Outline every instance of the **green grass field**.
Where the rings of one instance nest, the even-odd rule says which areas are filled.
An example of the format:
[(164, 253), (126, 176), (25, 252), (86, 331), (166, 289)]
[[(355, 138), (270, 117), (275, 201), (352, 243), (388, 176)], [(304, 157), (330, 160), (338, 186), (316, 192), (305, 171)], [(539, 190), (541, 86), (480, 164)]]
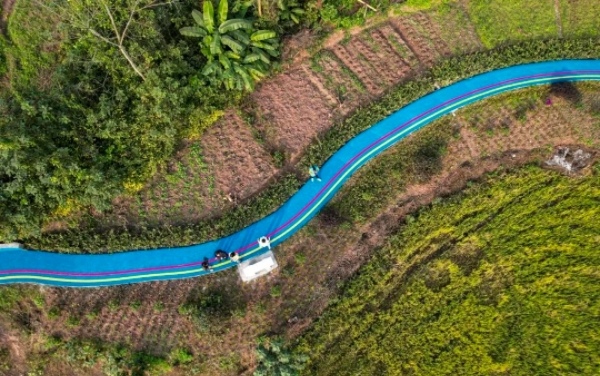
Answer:
[(560, 9), (563, 32), (569, 35), (596, 35), (600, 29), (600, 1), (591, 0), (583, 1), (578, 1), (560, 0)]
[(600, 372), (600, 292), (598, 288), (600, 259), (597, 249), (600, 239), (600, 166), (596, 165), (595, 172), (584, 178), (571, 178), (535, 167), (528, 167), (512, 173), (490, 176), (484, 184), (474, 185), (461, 195), (441, 201), (422, 211), (372, 259), (346, 288), (342, 297), (303, 338), (297, 349), (311, 355), (310, 367), (305, 370), (306, 375), (595, 375)]
[(471, 0), (469, 6), (469, 13), (484, 46), (490, 48), (508, 40), (522, 40), (535, 38), (554, 37), (558, 36), (553, 0)]
[(483, 43), (488, 49), (504, 42), (536, 38), (547, 38), (559, 36), (568, 37), (597, 35), (600, 25), (600, 2), (593, 0), (585, 0), (577, 1), (561, 0), (557, 2), (553, 0), (470, 0), (468, 8), (468, 12)]

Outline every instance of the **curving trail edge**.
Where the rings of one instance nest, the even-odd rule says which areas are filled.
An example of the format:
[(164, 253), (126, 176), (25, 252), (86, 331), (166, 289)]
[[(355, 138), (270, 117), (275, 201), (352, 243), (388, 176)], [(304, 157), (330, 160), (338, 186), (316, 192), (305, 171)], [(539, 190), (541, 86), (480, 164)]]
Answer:
[(322, 182), (307, 182), (285, 203), (273, 213), (232, 235), (216, 240), (192, 246), (130, 251), (119, 253), (96, 255), (72, 255), (14, 248), (0, 248), (0, 284), (29, 283), (70, 287), (94, 287), (194, 277), (206, 274), (201, 265), (204, 258), (209, 258), (215, 272), (235, 266), (231, 261), (217, 262), (213, 257), (215, 250), (238, 251), (244, 260), (260, 255), (264, 250), (258, 247), (257, 240), (262, 235), (270, 236), (272, 246), (284, 241), (305, 225), (335, 194), (356, 170), (394, 144), (433, 121), (459, 108), (491, 96), (525, 87), (569, 81), (600, 80), (600, 60), (563, 60), (514, 66), (474, 76), (433, 92), (409, 104), (358, 135), (337, 151), (322, 167), (319, 173)]

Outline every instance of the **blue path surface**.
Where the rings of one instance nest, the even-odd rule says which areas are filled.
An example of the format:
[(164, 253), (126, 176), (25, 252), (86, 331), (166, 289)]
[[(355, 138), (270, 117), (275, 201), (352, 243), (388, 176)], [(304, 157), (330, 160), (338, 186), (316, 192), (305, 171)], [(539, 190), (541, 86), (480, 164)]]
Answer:
[(236, 264), (229, 261), (219, 262), (213, 259), (215, 250), (238, 251), (244, 260), (258, 255), (265, 250), (258, 247), (257, 239), (265, 235), (270, 236), (272, 246), (284, 241), (305, 225), (334, 195), (357, 169), (394, 144), (438, 118), (466, 105), (500, 93), (525, 87), (567, 81), (600, 80), (600, 60), (565, 60), (516, 66), (479, 75), (459, 82), (431, 93), (406, 106), (358, 135), (339, 150), (322, 166), (320, 172), (321, 182), (307, 182), (300, 190), (275, 212), (240, 231), (224, 238), (193, 246), (132, 251), (114, 254), (94, 255), (71, 255), (12, 248), (0, 249), (0, 284), (17, 283), (34, 283), (58, 286), (81, 287), (93, 287), (194, 277), (206, 274), (200, 265), (205, 257), (210, 259), (214, 271), (232, 267)]

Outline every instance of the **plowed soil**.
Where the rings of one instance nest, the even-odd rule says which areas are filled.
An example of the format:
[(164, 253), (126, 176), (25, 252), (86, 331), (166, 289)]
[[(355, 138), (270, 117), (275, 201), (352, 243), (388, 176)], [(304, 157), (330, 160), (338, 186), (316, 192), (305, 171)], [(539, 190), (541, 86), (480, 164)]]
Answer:
[(440, 52), (436, 51), (429, 38), (424, 38), (419, 32), (411, 18), (407, 18), (395, 18), (390, 21), (391, 24), (399, 34), (413, 53), (424, 66), (431, 66), (441, 56)]
[(448, 4), (444, 11), (437, 10), (429, 13), (432, 21), (430, 25), (434, 32), (434, 35), (438, 35), (444, 42), (447, 46), (448, 51), (454, 53), (469, 52), (480, 49), (483, 47), (464, 7), (461, 2)]
[(344, 115), (353, 109), (361, 100), (365, 100), (368, 96), (364, 87), (360, 80), (340, 62), (332, 52), (328, 51), (323, 51), (313, 59), (312, 68), (317, 74), (319, 80), (324, 87), (335, 95), (338, 106), (336, 110), (336, 115)]
[(354, 75), (356, 75), (363, 84), (370, 94), (375, 95), (381, 94), (383, 90), (380, 86), (379, 80), (376, 78), (378, 74), (368, 63), (365, 57), (360, 55), (350, 44), (346, 46), (339, 44), (332, 48), (332, 51), (340, 61), (352, 71)]
[(252, 96), (252, 100), (256, 105), (258, 112), (257, 116), (268, 120), (258, 125), (259, 131), (263, 133), (266, 140), (287, 153), (292, 161), (296, 159), (317, 133), (329, 128), (331, 119), (331, 112), (336, 103), (332, 103), (333, 94), (324, 95), (307, 75), (312, 75), (309, 69), (299, 67), (278, 76), (264, 83)]
[[(246, 124), (236, 114), (230, 113), (216, 126), (210, 129), (202, 139), (203, 158), (207, 161), (208, 169), (207, 174), (214, 177), (215, 190), (218, 196), (224, 197), (229, 196), (240, 199), (246, 198), (263, 187), (266, 182), (276, 171), (271, 157), (262, 145), (255, 138), (250, 127)], [(207, 194), (205, 202), (211, 197)]]

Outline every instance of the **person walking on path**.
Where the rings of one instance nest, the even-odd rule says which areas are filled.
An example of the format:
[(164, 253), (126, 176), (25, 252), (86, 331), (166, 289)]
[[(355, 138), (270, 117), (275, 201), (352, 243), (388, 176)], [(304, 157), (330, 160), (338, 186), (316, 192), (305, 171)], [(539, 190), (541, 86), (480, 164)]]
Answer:
[(211, 267), (208, 259), (206, 258), (205, 257), (201, 265), (203, 269), (203, 270), (207, 271), (211, 271), (212, 273), (212, 267)]
[(258, 239), (258, 243), (261, 248), (267, 247), (270, 251), (271, 249), (270, 240), (271, 239), (265, 236), (263, 236)]
[(318, 173), (320, 170), (318, 166), (316, 165), (311, 165), (309, 168), (309, 174), (311, 178), (311, 181), (313, 181), (316, 179), (317, 181), (321, 181), (321, 179), (318, 175)]
[(229, 255), (230, 260), (234, 262), (238, 262), (240, 261), (240, 257), (238, 253), (236, 252), (231, 252)]
[(224, 251), (222, 250), (217, 250), (215, 253), (215, 257), (219, 262), (224, 260), (228, 258), (228, 254)]

